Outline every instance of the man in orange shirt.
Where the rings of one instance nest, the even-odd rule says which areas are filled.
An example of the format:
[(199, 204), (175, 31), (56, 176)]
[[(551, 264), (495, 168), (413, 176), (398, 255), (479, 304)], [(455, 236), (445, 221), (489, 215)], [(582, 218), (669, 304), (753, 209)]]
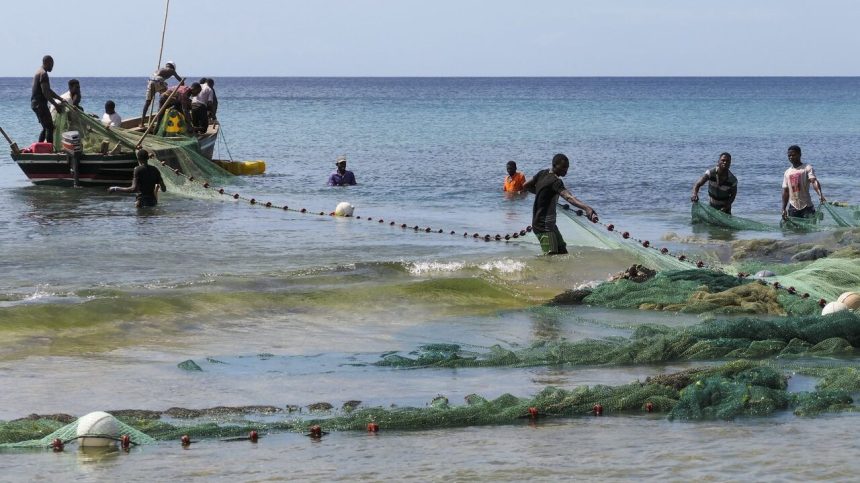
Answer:
[(523, 186), (526, 181), (524, 174), (520, 172), (517, 172), (517, 164), (513, 161), (508, 161), (506, 167), (508, 175), (505, 177), (504, 184), (504, 191), (507, 192), (519, 193), (523, 191)]

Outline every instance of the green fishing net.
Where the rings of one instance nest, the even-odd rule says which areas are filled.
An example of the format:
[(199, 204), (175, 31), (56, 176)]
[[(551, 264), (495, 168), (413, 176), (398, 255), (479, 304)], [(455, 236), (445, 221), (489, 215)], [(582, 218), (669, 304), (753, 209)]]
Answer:
[[(210, 190), (203, 189), (200, 183), (189, 182), (187, 177), (193, 177), (198, 180), (205, 180), (211, 183), (233, 181), (235, 177), (201, 154), (196, 138), (180, 136), (164, 137), (157, 134), (151, 134), (142, 139), (142, 146), (155, 156), (155, 160), (150, 160), (150, 164), (158, 168), (170, 190), (188, 195), (212, 196)], [(98, 154), (106, 156), (116, 156), (122, 159), (134, 159), (134, 148), (141, 140), (142, 133), (117, 127), (106, 127), (93, 115), (86, 114), (76, 109), (65, 109), (56, 117), (54, 146), (60, 146), (62, 142), (62, 133), (69, 131), (78, 131), (84, 156)], [(181, 176), (176, 173), (182, 173), (187, 176)]]
[(693, 223), (703, 223), (714, 226), (735, 230), (770, 231), (778, 231), (779, 227), (728, 214), (720, 210), (716, 209), (705, 203), (696, 202), (692, 203), (691, 212)]
[[(0, 423), (0, 448), (50, 448), (55, 438), (67, 443), (77, 440), (77, 434), (79, 419), (71, 423), (64, 425), (55, 419), (38, 418), (40, 419), (25, 419), (8, 422)], [(124, 422), (117, 420), (118, 435), (128, 435), (132, 443), (138, 445), (151, 444), (155, 443), (155, 439), (141, 431)], [(42, 436), (35, 439), (23, 439), (35, 436)]]

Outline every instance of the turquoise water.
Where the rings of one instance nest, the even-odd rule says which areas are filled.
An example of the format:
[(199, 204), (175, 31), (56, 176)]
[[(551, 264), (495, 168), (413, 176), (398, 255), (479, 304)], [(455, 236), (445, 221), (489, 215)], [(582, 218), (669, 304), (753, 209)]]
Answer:
[[(692, 325), (698, 318), (588, 309), (549, 309), (540, 304), (565, 289), (600, 280), (632, 263), (618, 254), (584, 247), (563, 258), (544, 259), (531, 238), (506, 244), (463, 239), (462, 233), (510, 233), (530, 224), (531, 198), (506, 198), (501, 192), (505, 161), (513, 158), (528, 176), (547, 166), (554, 152), (566, 152), (574, 162), (565, 184), (609, 221), (643, 239), (662, 240), (680, 250), (720, 250), (725, 237), (752, 237), (693, 231), (688, 220), (690, 186), (723, 150), (732, 152), (740, 188), (735, 214), (772, 223), (778, 215), (786, 146), (797, 143), (815, 167), (828, 198), (856, 203), (860, 78), (323, 79), (227, 78), (216, 81), (224, 138), (234, 159), (264, 159), (269, 167), (265, 176), (243, 178), (228, 189), (261, 200), (328, 213), (340, 200), (354, 203), (362, 220), (299, 215), (217, 199), (194, 199), (167, 192), (157, 209), (138, 213), (129, 197), (98, 190), (33, 187), (7, 155), (0, 158), (0, 370), (0, 420), (56, 411), (79, 415), (94, 410), (269, 404), (278, 406), (361, 400), (366, 405), (423, 406), (440, 393), (458, 404), (466, 394), (531, 396), (547, 385), (620, 384), (681, 367), (476, 369), (399, 371), (355, 364), (428, 343), (523, 346), (537, 341), (623, 335), (642, 321)], [(846, 478), (860, 467), (833, 454), (826, 455), (838, 470), (802, 459), (802, 444), (826, 448), (855, 421), (852, 415), (807, 419), (786, 415), (763, 420), (705, 424), (671, 423), (661, 418), (627, 417), (549, 422), (545, 425), (387, 433), (370, 440), (363, 434), (331, 434), (317, 445), (297, 435), (272, 435), (256, 448), (210, 441), (183, 453), (171, 442), (99, 462), (72, 454), (0, 454), (0, 469), (31, 476), (65, 470), (94, 481), (119, 472), (141, 480), (157, 471), (159, 479), (383, 479), (409, 476), (418, 479), (700, 478), (720, 470), (727, 480), (745, 477), (724, 460), (757, 466), (753, 479)], [(39, 129), (28, 103), (29, 79), (0, 79), (0, 124), (22, 147), (33, 140)], [(95, 112), (111, 97), (124, 117), (136, 116), (142, 105), (143, 79), (82, 79), (83, 106)], [(360, 185), (339, 190), (324, 186), (339, 154), (346, 154)], [(388, 221), (444, 230), (442, 235), (390, 227)], [(198, 360), (204, 372), (186, 373), (175, 366), (186, 359)], [(285, 453), (295, 454), (298, 464), (284, 462)], [(207, 356), (228, 364), (206, 364)]]

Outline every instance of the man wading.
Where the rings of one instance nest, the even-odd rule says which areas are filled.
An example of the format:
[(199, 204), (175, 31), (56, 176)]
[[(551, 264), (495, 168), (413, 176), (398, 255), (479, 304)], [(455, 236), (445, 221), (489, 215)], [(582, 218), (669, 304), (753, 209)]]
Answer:
[(588, 205), (582, 202), (572, 195), (565, 187), (561, 178), (567, 174), (569, 167), (569, 158), (563, 154), (556, 154), (552, 160), (552, 167), (539, 172), (523, 186), (523, 190), (530, 192), (536, 195), (533, 207), (533, 215), (532, 228), (541, 245), (542, 250), (546, 255), (564, 254), (568, 253), (563, 239), (556, 224), (556, 207), (559, 195), (575, 207), (585, 210), (587, 216), (593, 223), (598, 221), (597, 213)]
[(134, 169), (132, 185), (129, 187), (110, 187), (108, 192), (137, 192), (136, 207), (149, 207), (157, 205), (157, 196), (156, 192), (159, 187), (162, 192), (166, 192), (166, 188), (161, 175), (158, 169), (148, 164), (149, 153), (144, 149), (139, 149), (136, 154), (139, 165)]

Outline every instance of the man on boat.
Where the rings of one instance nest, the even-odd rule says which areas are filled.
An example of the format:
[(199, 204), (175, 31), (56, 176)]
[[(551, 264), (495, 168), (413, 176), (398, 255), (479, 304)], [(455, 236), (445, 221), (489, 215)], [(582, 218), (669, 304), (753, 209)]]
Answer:
[(110, 193), (116, 192), (137, 193), (136, 202), (136, 208), (157, 206), (157, 191), (159, 188), (162, 192), (166, 192), (166, 187), (160, 172), (157, 168), (148, 164), (149, 152), (144, 149), (139, 149), (136, 154), (138, 165), (134, 170), (132, 183), (130, 187), (120, 187), (114, 186), (109, 188)]
[(695, 203), (699, 201), (698, 193), (701, 187), (707, 183), (708, 187), (709, 202), (710, 206), (727, 214), (731, 214), (731, 209), (737, 193), (737, 179), (730, 170), (731, 162), (731, 156), (729, 152), (724, 152), (719, 155), (717, 166), (707, 170), (701, 178), (694, 184), (691, 199), (691, 201)]
[(330, 186), (336, 186), (357, 185), (353, 171), (346, 170), (346, 156), (339, 156), (335, 162), (337, 169), (330, 176), (327, 183)]
[(207, 79), (206, 85), (211, 89), (211, 101), (208, 114), (211, 120), (215, 120), (216, 118), (218, 103), (217, 95), (214, 89), (215, 81), (211, 77)]
[(511, 160), (507, 162), (506, 167), (507, 175), (504, 180), (504, 191), (511, 193), (520, 193), (523, 191), (523, 187), (526, 181), (525, 176), (522, 172), (518, 172), (516, 162)]
[(212, 89), (207, 85), (208, 78), (201, 78), (199, 84), (201, 88), (199, 93), (192, 98), (192, 105), (191, 110), (192, 120), (192, 124), (197, 132), (201, 133), (205, 133), (209, 123), (209, 110), (211, 103)]
[[(81, 98), (82, 100), (80, 82), (76, 79), (70, 79), (68, 82), (68, 90), (59, 96), (62, 99), (77, 109), (82, 110), (80, 106)], [(51, 104), (50, 108), (52, 119), (56, 121), (57, 112), (56, 108)]]
[(122, 120), (120, 115), (115, 111), (115, 102), (111, 100), (107, 100), (105, 104), (105, 112), (102, 117), (101, 121), (105, 126), (112, 127), (121, 127)]
[(556, 224), (556, 206), (560, 195), (572, 205), (584, 210), (588, 219), (594, 222), (598, 221), (597, 213), (588, 205), (577, 199), (570, 191), (566, 189), (561, 178), (565, 176), (569, 169), (569, 158), (563, 154), (556, 154), (552, 160), (552, 167), (539, 172), (523, 186), (523, 189), (536, 195), (533, 207), (532, 229), (539, 241), (544, 254), (549, 255), (564, 254), (568, 253), (566, 245)]
[(167, 80), (172, 77), (181, 82), (182, 80), (176, 71), (176, 67), (174, 62), (168, 61), (165, 66), (155, 73), (148, 81), (146, 92), (146, 99), (140, 123), (140, 127), (144, 127), (147, 112), (153, 100), (156, 93), (164, 93), (167, 89)]
[(31, 93), (31, 107), (42, 127), (38, 141), (41, 142), (53, 142), (54, 125), (48, 105), (49, 103), (58, 111), (62, 110), (62, 98), (51, 89), (48, 72), (52, 71), (54, 64), (53, 58), (49, 55), (45, 55), (42, 60), (42, 64), (34, 76)]
[(815, 215), (815, 209), (809, 193), (809, 187), (811, 184), (819, 197), (822, 204), (826, 201), (819, 182), (811, 165), (803, 163), (801, 157), (801, 147), (792, 144), (787, 151), (787, 157), (792, 166), (785, 171), (782, 187), (782, 217), (811, 217)]
[(173, 108), (182, 113), (186, 126), (191, 124), (192, 120), (192, 98), (200, 93), (201, 87), (199, 83), (195, 82), (189, 87), (182, 85), (181, 84), (162, 93), (159, 106), (159, 111), (163, 107), (165, 103), (169, 103), (165, 109)]

